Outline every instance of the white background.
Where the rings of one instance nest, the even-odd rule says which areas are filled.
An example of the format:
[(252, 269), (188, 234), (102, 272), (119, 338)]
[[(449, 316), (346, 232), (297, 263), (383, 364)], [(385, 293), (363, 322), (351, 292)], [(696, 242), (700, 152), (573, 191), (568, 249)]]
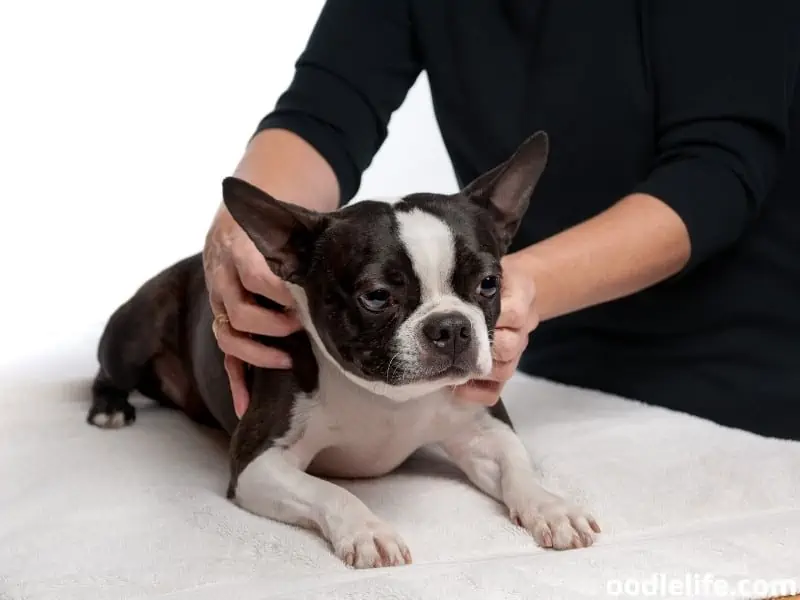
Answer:
[[(322, 5), (321, 0), (201, 2), (154, 0), (127, 2), (51, 1), (2, 2), (0, 9), (0, 167), (2, 291), (0, 298), (0, 370), (17, 369), (40, 356), (73, 347), (84, 365), (107, 316), (151, 275), (176, 260), (200, 250), (207, 227), (218, 204), (221, 179), (232, 171), (260, 118), (269, 111), (292, 77), (294, 61), (302, 50)], [(366, 174), (358, 197), (393, 195), (417, 191), (454, 191), (456, 183), (433, 116), (426, 79), (420, 79), (390, 124), (390, 136)]]

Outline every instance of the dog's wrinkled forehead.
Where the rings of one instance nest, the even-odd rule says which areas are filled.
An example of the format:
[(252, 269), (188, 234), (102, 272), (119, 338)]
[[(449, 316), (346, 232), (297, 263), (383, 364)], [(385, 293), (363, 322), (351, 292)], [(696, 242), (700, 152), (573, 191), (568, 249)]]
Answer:
[(436, 215), (418, 208), (410, 208), (406, 210), (399, 210), (394, 214), (398, 224), (398, 235), (408, 255), (420, 285), (421, 300), (424, 302), (443, 295), (448, 291), (456, 264), (455, 247), (455, 237), (450, 227)]
[(392, 203), (382, 201), (364, 200), (342, 208), (338, 213), (337, 219), (329, 226), (320, 239), (316, 270), (335, 276), (337, 284), (345, 287), (347, 292), (354, 292), (358, 288), (386, 279), (396, 278), (399, 273), (411, 272), (411, 262), (399, 233), (399, 226)]
[[(433, 194), (413, 194), (406, 197), (394, 205), (396, 218), (400, 226), (401, 237), (408, 248), (414, 246), (413, 254), (422, 262), (430, 262), (435, 259), (445, 260), (454, 256), (462, 260), (472, 255), (485, 253), (499, 258), (503, 252), (486, 212), (468, 199), (458, 195), (448, 196)], [(433, 256), (423, 256), (425, 249), (434, 252)]]
[(463, 198), (433, 194), (414, 194), (405, 197), (364, 200), (353, 204), (340, 211), (344, 218), (338, 227), (332, 227), (323, 261), (332, 260), (339, 267), (350, 266), (349, 275), (356, 276), (356, 271), (364, 271), (362, 278), (387, 275), (373, 271), (403, 271), (405, 276), (417, 283), (420, 302), (426, 302), (450, 293), (460, 277), (484, 270), (501, 257), (502, 252), (484, 212)]

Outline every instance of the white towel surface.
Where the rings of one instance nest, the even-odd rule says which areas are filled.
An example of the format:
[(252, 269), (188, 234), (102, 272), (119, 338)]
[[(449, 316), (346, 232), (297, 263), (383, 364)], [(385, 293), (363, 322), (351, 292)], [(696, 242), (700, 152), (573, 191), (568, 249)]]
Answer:
[(72, 355), (37, 364), (38, 382), (20, 372), (4, 375), (0, 390), (0, 596), (4, 600), (68, 600), (169, 598), (175, 600), (448, 599), (471, 600), (608, 597), (624, 585), (633, 593), (677, 591), (680, 597), (713, 597), (710, 586), (728, 586), (724, 597), (767, 597), (780, 592), (778, 579), (800, 576), (800, 445), (727, 429), (695, 418), (596, 393), (518, 376), (507, 388), (506, 403), (519, 432), (549, 487), (592, 508), (604, 531), (593, 548), (560, 552), (539, 549), (523, 531), (511, 525), (501, 507), (474, 488), (437, 456), (416, 456), (396, 474), (368, 482), (343, 483), (385, 519), (392, 522), (410, 546), (415, 563), (407, 567), (360, 571), (345, 568), (314, 533), (249, 515), (225, 499), (227, 472), (225, 441), (175, 413), (142, 403), (135, 426), (119, 431), (102, 431), (84, 424), (92, 362)]

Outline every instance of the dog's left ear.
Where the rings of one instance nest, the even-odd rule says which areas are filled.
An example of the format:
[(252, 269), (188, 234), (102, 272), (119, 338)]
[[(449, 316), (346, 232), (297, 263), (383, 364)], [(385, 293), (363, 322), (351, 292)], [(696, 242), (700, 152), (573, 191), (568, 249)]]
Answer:
[(288, 203), (276, 199), (254, 186), (236, 177), (227, 177), (222, 182), (223, 200), (230, 213), (254, 243), (256, 247), (264, 256), (271, 270), (283, 280), (299, 284), (309, 269), (316, 242), (328, 222), (325, 215)]
[(461, 190), (460, 194), (479, 204), (491, 214), (504, 251), (508, 248), (529, 205), (530, 198), (546, 166), (549, 152), (549, 141), (546, 133), (540, 130), (525, 140), (508, 160), (477, 178)]

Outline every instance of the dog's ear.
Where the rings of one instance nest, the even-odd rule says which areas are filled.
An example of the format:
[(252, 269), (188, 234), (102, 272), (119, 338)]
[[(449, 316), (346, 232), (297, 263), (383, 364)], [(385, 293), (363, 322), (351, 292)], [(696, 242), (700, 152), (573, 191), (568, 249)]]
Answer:
[(530, 198), (546, 166), (549, 150), (548, 135), (540, 130), (525, 140), (508, 160), (480, 176), (463, 188), (460, 193), (489, 211), (492, 217), (504, 251), (508, 248), (529, 205)]
[(300, 283), (309, 268), (316, 241), (327, 223), (327, 219), (325, 215), (295, 205), (280, 201), (252, 185), (235, 177), (226, 177), (222, 183), (224, 204), (233, 217), (254, 243), (256, 247), (264, 256), (268, 265), (275, 274), (282, 279), (294, 283)]

